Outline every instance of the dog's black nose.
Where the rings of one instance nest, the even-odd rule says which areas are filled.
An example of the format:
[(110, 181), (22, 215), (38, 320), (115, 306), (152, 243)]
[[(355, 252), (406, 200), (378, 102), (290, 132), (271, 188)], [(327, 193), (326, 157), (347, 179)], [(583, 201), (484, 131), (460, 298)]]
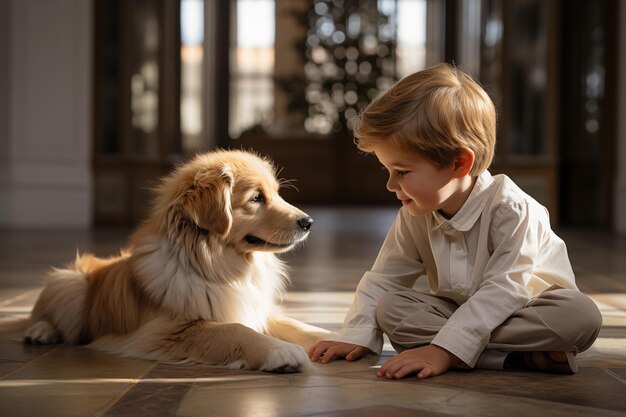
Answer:
[(311, 216), (307, 216), (301, 218), (297, 220), (298, 225), (305, 231), (308, 231), (314, 222), (313, 218), (309, 217)]

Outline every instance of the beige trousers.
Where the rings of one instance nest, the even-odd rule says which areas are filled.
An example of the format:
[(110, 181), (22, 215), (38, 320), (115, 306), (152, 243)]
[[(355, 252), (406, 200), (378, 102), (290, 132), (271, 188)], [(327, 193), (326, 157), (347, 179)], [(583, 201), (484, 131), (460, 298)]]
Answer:
[[(476, 364), (476, 368), (489, 369), (502, 369), (507, 353), (515, 351), (566, 351), (581, 352), (589, 348), (596, 339), (602, 324), (602, 317), (596, 305), (590, 298), (578, 291), (554, 286), (542, 293), (524, 308), (516, 312), (492, 332), (489, 342)], [(441, 328), (458, 307), (455, 303), (448, 299), (433, 296), (408, 289), (385, 294), (378, 303), (376, 312), (378, 325), (389, 338), (394, 348), (400, 351), (429, 344)]]

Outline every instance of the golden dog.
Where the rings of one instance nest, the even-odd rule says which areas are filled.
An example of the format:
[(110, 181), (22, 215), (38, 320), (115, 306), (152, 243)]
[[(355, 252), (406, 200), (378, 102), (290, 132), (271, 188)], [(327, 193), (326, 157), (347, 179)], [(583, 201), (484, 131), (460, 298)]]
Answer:
[(309, 362), (305, 349), (321, 338), (328, 338), (329, 332), (282, 316), (275, 303), (283, 290), (286, 279), (285, 268), (273, 253), (288, 251), (306, 238), (313, 221), (308, 215), (283, 200), (278, 194), (279, 184), (270, 163), (250, 153), (239, 151), (218, 151), (198, 156), (165, 178), (157, 189), (155, 203), (150, 215), (132, 236), (128, 248), (116, 257), (102, 259), (89, 255), (79, 256), (71, 267), (51, 273), (30, 317), (24, 339), (28, 343), (48, 343), (89, 344), (98, 349), (123, 355), (155, 360), (204, 363), (217, 366), (287, 372), (302, 371)]

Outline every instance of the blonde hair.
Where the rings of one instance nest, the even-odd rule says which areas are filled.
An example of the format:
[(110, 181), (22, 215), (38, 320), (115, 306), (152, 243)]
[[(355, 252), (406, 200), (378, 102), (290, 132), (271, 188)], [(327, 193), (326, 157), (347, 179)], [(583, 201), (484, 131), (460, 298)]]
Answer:
[(374, 146), (383, 141), (389, 141), (393, 144), (410, 151), (414, 151), (441, 167), (452, 164), (462, 147), (474, 151), (475, 159), (470, 175), (476, 176), (489, 167), (494, 157), (496, 134), (496, 113), (494, 104), (482, 87), (468, 75), (448, 64), (439, 64), (403, 78), (389, 90), (369, 104), (360, 115), (354, 128), (355, 142), (360, 151), (372, 152)]

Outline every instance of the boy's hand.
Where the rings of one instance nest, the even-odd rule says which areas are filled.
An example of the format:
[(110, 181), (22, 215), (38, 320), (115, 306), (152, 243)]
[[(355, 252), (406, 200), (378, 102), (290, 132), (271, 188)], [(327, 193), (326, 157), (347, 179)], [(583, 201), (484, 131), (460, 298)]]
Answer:
[(391, 379), (400, 379), (414, 372), (418, 372), (417, 377), (422, 379), (443, 374), (452, 366), (462, 363), (456, 356), (444, 349), (436, 345), (428, 345), (420, 348), (406, 350), (386, 361), (377, 372), (378, 377), (385, 377)]
[(335, 341), (321, 341), (313, 345), (308, 352), (309, 357), (313, 362), (317, 362), (322, 357), (322, 363), (327, 363), (336, 358), (344, 358), (349, 361), (353, 361), (358, 359), (368, 353), (372, 353), (370, 349), (359, 345)]

